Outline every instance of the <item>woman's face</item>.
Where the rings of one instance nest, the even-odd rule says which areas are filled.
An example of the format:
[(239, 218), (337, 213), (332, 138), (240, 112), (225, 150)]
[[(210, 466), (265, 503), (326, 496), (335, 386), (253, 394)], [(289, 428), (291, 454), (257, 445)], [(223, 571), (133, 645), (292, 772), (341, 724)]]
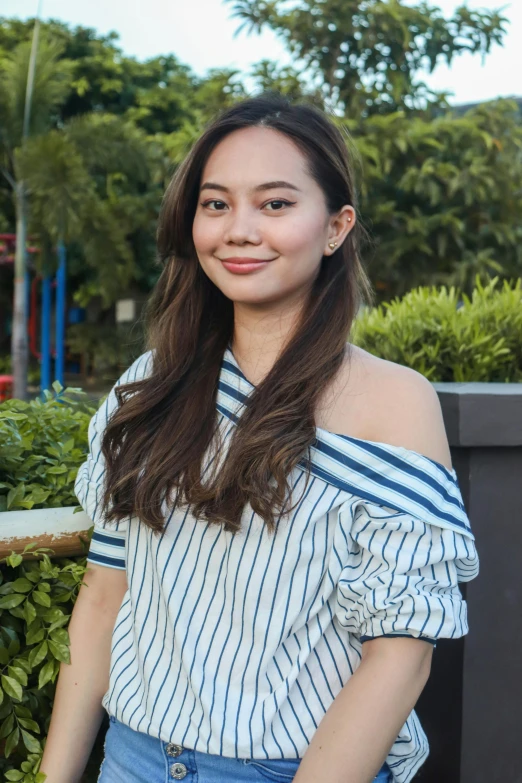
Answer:
[(306, 295), (319, 271), (322, 256), (333, 254), (327, 243), (335, 241), (340, 245), (354, 221), (354, 210), (347, 205), (337, 216), (329, 216), (323, 191), (308, 172), (306, 158), (294, 143), (283, 134), (268, 128), (251, 127), (233, 132), (223, 139), (212, 152), (203, 170), (197, 209), (193, 224), (193, 239), (200, 264), (211, 281), (232, 301), (252, 305), (272, 304), (301, 298)]

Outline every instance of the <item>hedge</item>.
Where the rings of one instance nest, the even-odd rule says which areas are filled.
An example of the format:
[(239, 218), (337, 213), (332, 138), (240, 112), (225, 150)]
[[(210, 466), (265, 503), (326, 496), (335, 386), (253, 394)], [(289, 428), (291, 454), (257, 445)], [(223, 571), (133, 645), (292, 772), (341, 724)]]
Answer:
[[(50, 721), (56, 680), (61, 662), (69, 662), (69, 636), (66, 628), (86, 570), (86, 556), (93, 527), (82, 543), (86, 555), (79, 558), (49, 559), (50, 549), (30, 544), (23, 550), (37, 557), (30, 560), (14, 553), (0, 561), (0, 780), (41, 783), (46, 777), (38, 771), (43, 750), (42, 738), (46, 737)], [(81, 390), (62, 387), (55, 382), (54, 393), (45, 392), (42, 399), (29, 401), (8, 400), (0, 405), (0, 511), (56, 507), (78, 505), (73, 488), (79, 465), (84, 461), (88, 451), (87, 434), (88, 423), (95, 410)]]
[(411, 291), (403, 297), (361, 312), (354, 325), (351, 339), (353, 343), (382, 358), (413, 368), (434, 382), (522, 382), (522, 280), (504, 281), (499, 290), (497, 276), (483, 286), (477, 276), (471, 299), (455, 287), (420, 287)]
[(44, 398), (26, 402), (12, 398), (0, 405), (0, 442), (2, 446), (0, 461), (0, 512), (24, 509), (49, 508), (78, 505), (73, 488), (78, 469), (87, 456), (87, 427), (95, 409), (87, 400), (87, 395), (79, 389), (69, 388), (64, 390), (57, 381), (53, 386), (55, 394), (45, 390)]

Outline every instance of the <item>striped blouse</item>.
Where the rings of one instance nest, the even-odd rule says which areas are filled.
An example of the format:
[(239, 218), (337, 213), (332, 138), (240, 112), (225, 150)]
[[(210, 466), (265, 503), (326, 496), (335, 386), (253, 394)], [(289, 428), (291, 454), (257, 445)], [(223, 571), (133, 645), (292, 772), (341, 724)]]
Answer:
[[(433, 642), (441, 638), (457, 638), (467, 634), (467, 610), (457, 582), (471, 580), (478, 572), (478, 558), (455, 472), (409, 449), (337, 434), (318, 428), (309, 463), (301, 462), (290, 475), (290, 483), (300, 499), (294, 511), (278, 519), (276, 534), (269, 536), (262, 520), (246, 505), (240, 532), (235, 535), (191, 516), (190, 507), (165, 508), (165, 529), (158, 536), (134, 517), (110, 524), (99, 511), (104, 467), (99, 442), (109, 416), (117, 405), (114, 388), (89, 424), (90, 455), (79, 470), (75, 488), (78, 499), (95, 524), (87, 561), (127, 572), (128, 585), (113, 630), (109, 687), (101, 702), (108, 713), (134, 730), (199, 751), (232, 757), (265, 759), (302, 757), (326, 711), (360, 663), (362, 642), (378, 636), (409, 636)], [(216, 412), (225, 447), (252, 388), (228, 348), (222, 361)], [(386, 758), (396, 783), (408, 783), (427, 756), (429, 744), (413, 710)], [(149, 372), (152, 356), (148, 352), (136, 360), (116, 385), (144, 377)]]

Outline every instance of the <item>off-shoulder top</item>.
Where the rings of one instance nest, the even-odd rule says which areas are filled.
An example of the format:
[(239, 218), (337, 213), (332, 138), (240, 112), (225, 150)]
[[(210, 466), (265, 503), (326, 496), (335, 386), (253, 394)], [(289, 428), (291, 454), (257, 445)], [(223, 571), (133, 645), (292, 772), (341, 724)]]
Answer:
[[(87, 561), (112, 568), (126, 569), (128, 585), (114, 626), (109, 686), (102, 703), (108, 713), (135, 730), (200, 751), (233, 757), (266, 759), (302, 757), (326, 711), (360, 663), (362, 643), (378, 636), (410, 636), (435, 643), (440, 638), (460, 638), (468, 632), (466, 604), (457, 585), (478, 574), (478, 557), (455, 471), (411, 450), (334, 433), (318, 428), (310, 459), (297, 466), (289, 477), (293, 492), (306, 487), (294, 511), (279, 518), (275, 535), (269, 536), (262, 520), (247, 505), (237, 535), (193, 517), (189, 507), (165, 508), (165, 528), (159, 536), (134, 517), (110, 524), (99, 511), (104, 468), (99, 441), (117, 400), (113, 389), (89, 424), (89, 456), (79, 470), (75, 487), (78, 499), (95, 524)], [(225, 445), (254, 387), (243, 375), (229, 348), (222, 361), (217, 401), (218, 421)], [(396, 783), (408, 783), (426, 758), (429, 744), (413, 710), (386, 758)], [(145, 376), (151, 369), (152, 355), (146, 352), (123, 374), (117, 385)]]

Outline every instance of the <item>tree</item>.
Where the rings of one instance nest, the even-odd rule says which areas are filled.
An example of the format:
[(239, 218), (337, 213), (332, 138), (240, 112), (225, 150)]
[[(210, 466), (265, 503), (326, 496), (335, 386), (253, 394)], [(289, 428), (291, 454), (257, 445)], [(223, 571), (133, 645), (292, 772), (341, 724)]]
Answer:
[(300, 0), (290, 3), (286, 0), (224, 0), (233, 6), (232, 15), (241, 21), (240, 31), (259, 32), (266, 26), (273, 30), (284, 42), (290, 52), (312, 76), (319, 79), (330, 105), (343, 110), (349, 116), (366, 116), (377, 113), (388, 113), (400, 110), (422, 109), (442, 98), (427, 88), (422, 78), (426, 72), (432, 72), (442, 58), (449, 66), (455, 56), (464, 51), (486, 55), (493, 43), (501, 43), (507, 21), (500, 12), (470, 10), (464, 5), (457, 9), (451, 19), (444, 18), (440, 9), (425, 2), (407, 6), (402, 0)]
[(136, 274), (136, 259), (132, 243), (140, 231), (151, 233), (155, 208), (144, 209), (150, 186), (149, 153), (145, 135), (131, 123), (117, 116), (90, 113), (70, 121), (61, 129), (53, 129), (46, 134), (33, 139), (17, 154), (17, 165), (29, 189), (31, 204), (31, 230), (42, 246), (42, 260), (48, 271), (54, 269), (54, 252), (46, 253), (61, 241), (73, 246), (71, 274), (83, 280), (76, 288), (76, 299), (85, 301), (95, 285), (106, 306), (111, 304)]
[(13, 315), (12, 361), (14, 376), (14, 394), (22, 399), (26, 397), (28, 354), (26, 331), (24, 260), (26, 237), (26, 197), (25, 186), (16, 167), (16, 153), (25, 143), (28, 136), (37, 135), (45, 131), (52, 122), (54, 109), (62, 103), (69, 89), (71, 62), (60, 58), (61, 50), (57, 44), (44, 38), (40, 43), (36, 56), (33, 96), (30, 107), (31, 111), (31, 123), (27, 123), (26, 91), (31, 53), (31, 46), (28, 41), (20, 43), (7, 55), (0, 60), (0, 169), (5, 181), (12, 190), (15, 206), (17, 239)]
[(446, 113), (432, 120), (425, 117), (408, 117), (402, 112), (368, 118), (363, 129), (355, 122), (339, 119), (339, 123), (355, 133), (355, 144), (361, 162), (362, 214), (377, 245), (369, 269), (380, 298), (390, 299), (420, 285), (456, 285), (471, 293), (477, 272), (484, 278), (497, 273), (504, 279), (519, 276), (522, 269), (522, 227), (518, 216), (522, 213), (522, 131), (516, 103), (508, 100), (477, 106), (461, 116)]

